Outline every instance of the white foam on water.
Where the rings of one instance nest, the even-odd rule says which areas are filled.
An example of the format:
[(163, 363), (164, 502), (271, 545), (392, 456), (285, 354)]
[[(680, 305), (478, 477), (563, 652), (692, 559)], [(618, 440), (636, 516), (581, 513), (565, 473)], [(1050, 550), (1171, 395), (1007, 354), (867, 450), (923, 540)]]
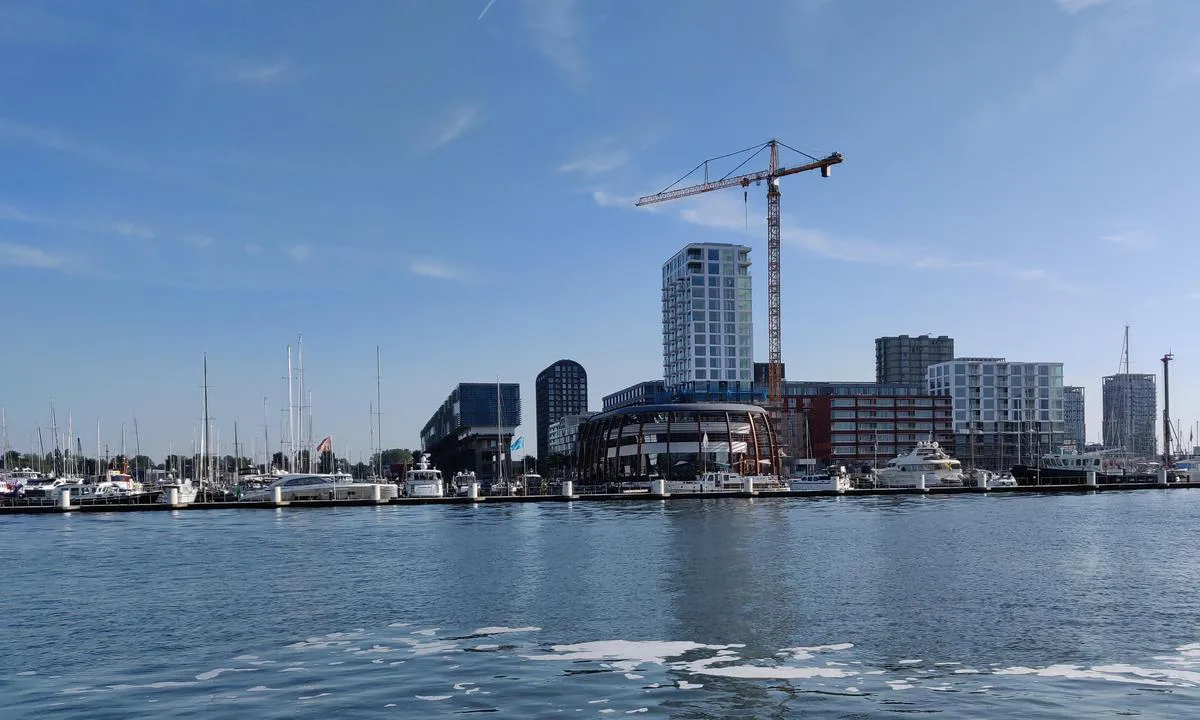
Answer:
[(961, 662), (935, 662), (934, 665), (940, 667), (961, 665)]
[(108, 689), (115, 690), (146, 689), (164, 689), (178, 687), (190, 686), (198, 684), (196, 681), (161, 681), (147, 684), (121, 684), (108, 686)]
[[(1143, 676), (1125, 674), (1130, 666), (1105, 666), (1087, 669), (1077, 665), (1058, 664), (1038, 669), (1021, 666), (997, 669), (993, 674), (1002, 675), (1032, 675), (1040, 677), (1079, 680), (1100, 680), (1132, 684), (1170, 686), (1172, 683)], [(1157, 677), (1169, 671), (1144, 671), (1155, 673)]]
[(332, 666), (342, 665), (346, 663), (343, 661), (333, 661), (335, 662), (331, 662), (327, 663), (327, 665)]
[(699, 689), (705, 686), (703, 684), (693, 683), (683, 680), (678, 680), (677, 683), (678, 689), (684, 690), (689, 689)]
[(240, 655), (232, 659), (236, 662), (242, 662), (260, 659), (255, 655)]
[(530, 655), (521, 656), (526, 659), (537, 660), (580, 661), (584, 660), (609, 661), (613, 668), (628, 672), (632, 671), (644, 664), (652, 663), (663, 665), (668, 658), (677, 657), (696, 650), (722, 650), (731, 646), (723, 645), (708, 645), (687, 641), (642, 641), (608, 640), (565, 645), (555, 645), (550, 648), (556, 654)]
[(300, 666), (291, 666), (283, 668), (278, 672), (308, 671), (311, 669), (306, 667)]
[(260, 666), (264, 665), (275, 664), (275, 661), (269, 660), (254, 660), (247, 663), (255, 666)]
[(359, 655), (378, 654), (394, 652), (396, 649), (377, 644), (368, 649), (358, 649), (354, 651), (354, 655)]
[(271, 688), (261, 685), (257, 685), (259, 686), (252, 687), (246, 690), (246, 692), (259, 692), (274, 691), (278, 689), (274, 688)]
[(519, 633), (536, 632), (541, 630), (541, 628), (532, 626), (520, 627), (492, 626), (481, 628), (475, 630), (471, 635), (491, 635), (511, 633)]
[(626, 714), (631, 714), (648, 712), (648, 708), (643, 707), (632, 710), (626, 711), (625, 715)]
[(607, 714), (614, 713), (617, 711), (611, 708), (606, 708), (599, 711), (602, 714)]
[(605, 699), (593, 700), (588, 701), (588, 704), (602, 704), (610, 702), (610, 700), (606, 698)]
[(374, 659), (370, 662), (373, 664), (383, 664), (384, 660), (380, 659), (376, 658), (378, 659)]
[(396, 704), (394, 703), (389, 703), (384, 706), (386, 708), (396, 707)]
[(867, 671), (862, 674), (866, 675), (881, 675), (887, 672), (883, 670), (873, 670), (871, 671)]
[(315, 695), (307, 696), (302, 696), (297, 699), (304, 701), (317, 699), (323, 697), (329, 696), (331, 693), (327, 692), (323, 692)]
[(16, 677), (25, 677), (37, 675), (37, 671), (24, 671), (16, 673)]
[(954, 674), (981, 674), (981, 671), (971, 668), (961, 668), (953, 670)]
[(350, 640), (328, 640), (320, 638), (308, 638), (308, 639), (296, 642), (285, 646), (286, 649), (300, 650), (317, 649), (326, 649), (332, 647), (352, 645)]
[(394, 661), (387, 663), (391, 666), (399, 665), (403, 664), (407, 661), (401, 660), (399, 661)]
[(724, 677), (746, 679), (806, 679), (819, 677), (828, 678), (843, 678), (857, 676), (857, 672), (825, 667), (803, 667), (742, 665), (738, 666), (699, 668), (693, 671), (697, 674)]
[(431, 629), (426, 629), (414, 631), (411, 634), (423, 636), (431, 636), (435, 635), (437, 631), (442, 628), (429, 628)]
[[(465, 695), (469, 695), (473, 693), (478, 692), (481, 690), (479, 687), (473, 687), (466, 690)], [(485, 693), (483, 694), (487, 694), (489, 693)]]
[(423, 656), (442, 653), (459, 649), (456, 643), (448, 641), (435, 641), (427, 643), (414, 643), (412, 646), (412, 653), (416, 656)]
[(631, 673), (625, 673), (625, 678), (631, 680), (644, 679), (644, 676), (642, 675)]
[(856, 687), (851, 686), (846, 688), (846, 692), (853, 693), (859, 693), (859, 689)]
[(909, 665), (922, 664), (924, 661), (921, 659), (900, 659), (897, 664), (902, 665)]
[(395, 628), (404, 627), (409, 627), (412, 623), (404, 622), (392, 622), (387, 627)]
[(259, 668), (218, 668), (213, 670), (201, 673), (195, 676), (196, 680), (204, 681), (212, 679), (224, 673), (233, 672), (246, 672), (257, 671)]
[(460, 691), (466, 690), (468, 686), (476, 685), (472, 682), (463, 682), (458, 682), (453, 685), (453, 689)]
[(450, 699), (453, 696), (449, 695), (432, 695), (428, 696), (424, 695), (415, 695), (414, 697), (421, 700), (430, 701), (442, 701)]
[(893, 690), (903, 690), (912, 689), (914, 686), (910, 683), (898, 681), (889, 681), (888, 683), (889, 687)]

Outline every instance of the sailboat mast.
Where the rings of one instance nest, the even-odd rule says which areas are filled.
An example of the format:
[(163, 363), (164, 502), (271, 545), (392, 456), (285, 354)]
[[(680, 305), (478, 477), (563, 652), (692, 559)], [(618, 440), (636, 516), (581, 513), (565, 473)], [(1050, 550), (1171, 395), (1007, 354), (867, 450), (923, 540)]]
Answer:
[(380, 346), (377, 345), (376, 352), (376, 371), (377, 391), (375, 424), (376, 422), (379, 449), (377, 477), (382, 478), (382, 460), (383, 444), (381, 422), (382, 409), (381, 402), (381, 377), (380, 370), (381, 366), (380, 355)]
[(292, 348), (290, 343), (287, 348), (288, 362), (287, 383), (288, 381), (288, 419), (287, 423), (288, 441), (288, 446), (287, 450), (289, 458), (288, 466), (285, 470), (291, 472), (295, 472), (295, 443), (294, 412), (292, 354)]
[(54, 456), (52, 460), (52, 472), (55, 477), (59, 476), (58, 468), (59, 452), (59, 439), (56, 420), (55, 409), (53, 399), (50, 399), (50, 405), (53, 439), (53, 444)]
[(270, 450), (268, 430), (268, 398), (264, 395), (263, 402), (263, 420), (264, 452), (263, 472), (266, 473), (269, 471), (270, 459)]
[(209, 438), (210, 427), (209, 408), (208, 386), (207, 381), (207, 353), (203, 354), (203, 424), (201, 438), (201, 453), (200, 474), (202, 484), (206, 475), (205, 470), (208, 466)]
[(312, 391), (310, 390), (308, 396), (308, 406), (309, 410), (308, 419), (306, 448), (307, 452), (307, 472), (312, 473), (314, 465), (314, 454), (315, 449), (313, 445), (313, 404)]
[(373, 404), (369, 404), (370, 424), (370, 447), (375, 448), (375, 412)]
[(235, 485), (239, 483), (240, 479), (240, 454), (238, 440), (238, 426), (235, 420), (234, 425), (234, 481)]
[(137, 477), (139, 468), (138, 465), (141, 457), (140, 446), (140, 435), (136, 418), (136, 414), (133, 414), (133, 419), (135, 435), (135, 464), (134, 471), (135, 477)]
[[(305, 392), (302, 335), (298, 335), (297, 354), (297, 399), (299, 403), (297, 410), (297, 428), (296, 441), (298, 445), (303, 445), (305, 436), (304, 427), (304, 414)], [(297, 448), (297, 458), (299, 458), (299, 451)], [(301, 472), (297, 468), (294, 472)]]
[(10, 450), (9, 436), (6, 419), (6, 409), (0, 406), (0, 424), (4, 437), (4, 455), (0, 465), (4, 470), (8, 471), (8, 454)]

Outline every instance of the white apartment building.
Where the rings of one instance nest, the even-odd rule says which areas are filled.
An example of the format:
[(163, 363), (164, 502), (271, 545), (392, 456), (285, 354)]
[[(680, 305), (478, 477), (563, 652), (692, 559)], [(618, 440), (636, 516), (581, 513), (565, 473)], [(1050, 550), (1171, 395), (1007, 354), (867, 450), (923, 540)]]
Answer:
[(572, 459), (577, 453), (579, 438), (579, 426), (596, 413), (592, 412), (565, 415), (560, 419), (548, 425), (548, 449), (550, 454), (565, 456)]
[(1033, 463), (1040, 455), (1056, 451), (1065, 438), (1063, 363), (1027, 362), (1010, 362), (1002, 358), (962, 357), (932, 365), (926, 370), (930, 394), (953, 397), (952, 425), (955, 436), (956, 455), (964, 464), (995, 470), (1008, 470), (1012, 465)]
[(721, 243), (693, 243), (683, 248), (662, 266), (662, 306), (664, 381), (668, 391), (697, 395), (697, 399), (718, 397), (726, 391), (751, 391), (753, 378), (753, 330), (749, 246)]

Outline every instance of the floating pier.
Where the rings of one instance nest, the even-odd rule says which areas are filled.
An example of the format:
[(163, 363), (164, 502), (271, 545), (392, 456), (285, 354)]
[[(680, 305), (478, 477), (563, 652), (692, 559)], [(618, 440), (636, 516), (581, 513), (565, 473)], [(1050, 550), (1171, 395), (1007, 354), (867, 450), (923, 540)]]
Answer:
[(0, 515), (21, 514), (135, 512), (247, 509), (287, 509), (398, 505), (458, 505), (563, 502), (636, 502), (676, 500), (760, 498), (776, 500), (839, 497), (847, 498), (907, 495), (919, 496), (981, 494), (1039, 495), (1122, 492), (1148, 490), (1175, 490), (1200, 489), (1200, 482), (1163, 482), (1161, 477), (1149, 482), (1098, 485), (1090, 472), (1084, 484), (992, 487), (984, 485), (956, 487), (928, 487), (921, 483), (915, 488), (877, 488), (801, 491), (758, 489), (747, 488), (739, 491), (667, 493), (661, 480), (648, 491), (620, 493), (576, 494), (570, 482), (565, 483), (558, 494), (483, 496), (474, 483), (466, 496), (434, 498), (417, 498), (401, 497), (384, 499), (377, 492), (373, 497), (349, 500), (283, 500), (278, 493), (269, 501), (203, 502), (188, 503), (152, 502), (136, 504), (72, 504), (69, 494), (65, 492), (56, 504), (0, 504)]

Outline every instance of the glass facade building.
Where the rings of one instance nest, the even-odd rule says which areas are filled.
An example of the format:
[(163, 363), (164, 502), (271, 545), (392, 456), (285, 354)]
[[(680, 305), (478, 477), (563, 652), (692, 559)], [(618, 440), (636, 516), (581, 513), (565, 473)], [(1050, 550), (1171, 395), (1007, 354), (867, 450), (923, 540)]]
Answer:
[(1157, 405), (1156, 376), (1152, 374), (1119, 374), (1104, 377), (1102, 381), (1102, 434), (1104, 447), (1112, 449), (1121, 449), (1136, 457), (1149, 458), (1156, 456), (1156, 425), (1158, 418)]
[(566, 416), (586, 413), (588, 408), (588, 392), (586, 371), (578, 362), (564, 359), (553, 363), (538, 374), (535, 383), (537, 441), (537, 457), (540, 470), (545, 473), (547, 458), (553, 450), (550, 446), (550, 426)]
[(665, 386), (668, 391), (701, 399), (707, 397), (721, 397), (724, 392), (747, 393), (752, 392), (753, 374), (753, 330), (749, 246), (722, 243), (688, 244), (662, 266), (662, 294), (663, 364)]
[(669, 480), (694, 478), (704, 470), (730, 469), (747, 475), (772, 473), (780, 460), (779, 443), (765, 410), (757, 406), (721, 403), (691, 403), (630, 406), (595, 415), (579, 428), (578, 478), (581, 485), (595, 487), (660, 477)]
[(520, 386), (515, 383), (461, 383), (453, 389), (448, 397), (421, 430), (422, 449), (431, 454), (435, 465), (444, 472), (453, 473), (462, 470), (472, 470), (484, 481), (498, 477), (503, 463), (506, 476), (510, 474), (511, 454), (509, 449), (515, 429), (521, 424)]

